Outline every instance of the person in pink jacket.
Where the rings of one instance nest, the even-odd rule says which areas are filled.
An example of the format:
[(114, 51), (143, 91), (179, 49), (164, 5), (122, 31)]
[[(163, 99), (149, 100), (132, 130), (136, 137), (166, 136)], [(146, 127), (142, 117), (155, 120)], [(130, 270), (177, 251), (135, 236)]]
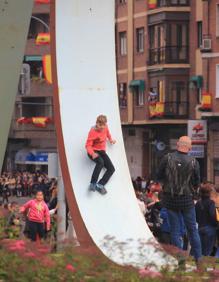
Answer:
[[(114, 173), (115, 169), (109, 157), (106, 152), (106, 142), (108, 139), (111, 144), (117, 143), (112, 138), (107, 125), (107, 117), (104, 115), (99, 115), (96, 120), (96, 124), (89, 132), (86, 143), (86, 148), (89, 158), (96, 163), (91, 179), (89, 189), (92, 191), (96, 191), (96, 190), (102, 194), (106, 194), (107, 192), (104, 186), (108, 181), (112, 175)], [(103, 168), (107, 169), (106, 170), (102, 178), (98, 181), (99, 176)]]
[(30, 234), (30, 238), (32, 241), (36, 241), (38, 235), (40, 239), (44, 237), (45, 233), (45, 228), (48, 232), (50, 229), (50, 215), (49, 210), (44, 200), (43, 192), (41, 191), (37, 191), (36, 194), (35, 199), (29, 201), (20, 208), (20, 212), (24, 213), (25, 212), (27, 213), (28, 221), (28, 227)]

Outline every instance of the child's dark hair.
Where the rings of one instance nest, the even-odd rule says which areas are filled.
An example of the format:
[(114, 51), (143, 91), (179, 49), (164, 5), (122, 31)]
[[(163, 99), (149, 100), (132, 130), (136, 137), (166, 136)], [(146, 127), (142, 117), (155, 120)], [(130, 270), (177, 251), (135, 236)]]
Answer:
[(44, 194), (42, 190), (41, 189), (37, 189), (39, 190), (36, 190), (35, 195), (39, 193), (40, 193)]
[(203, 199), (210, 198), (211, 193), (214, 191), (214, 185), (212, 183), (206, 182), (208, 183), (201, 184), (199, 192), (200, 193), (200, 197)]

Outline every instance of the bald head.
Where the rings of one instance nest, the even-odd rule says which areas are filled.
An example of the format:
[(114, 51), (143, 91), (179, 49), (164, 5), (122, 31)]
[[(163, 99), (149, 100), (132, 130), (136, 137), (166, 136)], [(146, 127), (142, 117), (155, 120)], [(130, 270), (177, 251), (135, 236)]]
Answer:
[(181, 152), (188, 153), (192, 147), (192, 142), (190, 137), (186, 136), (181, 136), (178, 141), (177, 144), (177, 150)]

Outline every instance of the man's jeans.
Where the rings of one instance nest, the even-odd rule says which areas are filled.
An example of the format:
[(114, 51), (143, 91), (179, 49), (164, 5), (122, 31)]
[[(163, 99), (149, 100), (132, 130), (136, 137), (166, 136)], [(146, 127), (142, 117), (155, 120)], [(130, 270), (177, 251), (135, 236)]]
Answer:
[(179, 213), (181, 213), (184, 220), (192, 250), (192, 254), (197, 261), (202, 256), (201, 243), (198, 231), (196, 224), (196, 220), (195, 207), (192, 207), (192, 208), (180, 211), (178, 211), (167, 209), (168, 213), (171, 235), (171, 243), (179, 248), (182, 248), (181, 235), (181, 230), (179, 218)]

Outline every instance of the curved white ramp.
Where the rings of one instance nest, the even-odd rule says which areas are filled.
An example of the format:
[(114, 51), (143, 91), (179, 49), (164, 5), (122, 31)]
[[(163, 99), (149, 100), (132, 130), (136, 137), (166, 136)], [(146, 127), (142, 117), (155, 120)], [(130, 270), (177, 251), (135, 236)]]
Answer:
[[(148, 228), (138, 206), (132, 186), (123, 143), (118, 104), (115, 60), (114, 19), (114, 0), (56, 0), (56, 52), (57, 74), (58, 81), (57, 86), (59, 90), (60, 117), (62, 126), (62, 134), (58, 132), (59, 138), (63, 138), (67, 164), (61, 164), (65, 175), (67, 167), (70, 175), (76, 201), (87, 230), (95, 243), (104, 254), (117, 263), (143, 266), (151, 262), (158, 266), (166, 265), (169, 258), (172, 264), (174, 260), (152, 246), (157, 243)], [(93, 162), (88, 159), (85, 149), (85, 143), (88, 132), (95, 123), (96, 117), (100, 114), (107, 114), (109, 127), (112, 135), (118, 142), (113, 146), (107, 146), (108, 153), (117, 170), (107, 185), (108, 195), (102, 196), (98, 193), (88, 192), (88, 186), (94, 166)], [(73, 221), (78, 219), (73, 216)], [(147, 244), (151, 240), (153, 244)], [(62, 147), (59, 152), (63, 152)]]
[(33, 4), (33, 0), (0, 0), (0, 171), (1, 169), (6, 147), (13, 109), (18, 86), (19, 74), (20, 74), (26, 40)]

